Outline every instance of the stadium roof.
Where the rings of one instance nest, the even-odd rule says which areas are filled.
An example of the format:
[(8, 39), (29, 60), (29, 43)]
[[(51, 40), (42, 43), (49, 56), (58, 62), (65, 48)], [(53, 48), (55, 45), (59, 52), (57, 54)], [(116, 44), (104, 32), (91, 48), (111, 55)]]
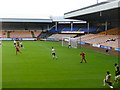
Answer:
[(20, 19), (16, 18), (2, 18), (1, 20), (0, 18), (0, 22), (35, 22), (48, 23), (52, 23), (52, 20), (50, 19), (26, 19), (20, 18), (22, 19), (18, 18)]
[(55, 16), (50, 18), (53, 20), (51, 21), (56, 22), (72, 22), (70, 21), (75, 22), (85, 23), (85, 21), (81, 20), (68, 19), (64, 19), (64, 17), (62, 16)]
[(86, 23), (86, 21), (79, 20), (67, 19), (62, 18), (64, 17), (60, 17), (56, 16), (58, 17), (52, 17), (49, 19), (32, 19), (18, 18), (2, 18), (1, 17), (0, 22), (16, 22), (23, 23), (21, 22), (28, 23), (46, 23), (59, 22), (71, 22), (72, 21), (73, 22)]
[(120, 0), (113, 0), (115, 1), (111, 0), (109, 1), (103, 2), (93, 5), (83, 8), (73, 11), (69, 12), (64, 14), (64, 18), (67, 19), (75, 19), (89, 21), (107, 21), (111, 20), (116, 21), (118, 20), (118, 15), (120, 12)]

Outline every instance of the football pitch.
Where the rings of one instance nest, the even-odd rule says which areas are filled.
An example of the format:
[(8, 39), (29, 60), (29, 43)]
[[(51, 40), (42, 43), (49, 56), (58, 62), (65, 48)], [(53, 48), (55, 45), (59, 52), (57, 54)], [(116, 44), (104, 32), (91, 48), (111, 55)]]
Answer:
[[(90, 50), (88, 50), (84, 48), (67, 48), (67, 46), (63, 47), (62, 47), (61, 43), (42, 41), (23, 41), (23, 45), (24, 47), (22, 50), (21, 48), (22, 54), (20, 54), (16, 55), (15, 50), (15, 48), (13, 44), (13, 41), (3, 41), (2, 52), (2, 87), (5, 88), (109, 88), (109, 86), (104, 87), (103, 84), (103, 79), (104, 79), (106, 75), (106, 71), (110, 71), (112, 75), (112, 82), (114, 79), (114, 72), (115, 72), (114, 68), (114, 64), (119, 62), (118, 61), (118, 57), (112, 56), (98, 52)], [(87, 63), (80, 63), (81, 57), (79, 54), (82, 51), (86, 53), (86, 55)], [(54, 47), (56, 51), (56, 54), (58, 57), (57, 61), (55, 58), (53, 61), (51, 54), (51, 47)]]

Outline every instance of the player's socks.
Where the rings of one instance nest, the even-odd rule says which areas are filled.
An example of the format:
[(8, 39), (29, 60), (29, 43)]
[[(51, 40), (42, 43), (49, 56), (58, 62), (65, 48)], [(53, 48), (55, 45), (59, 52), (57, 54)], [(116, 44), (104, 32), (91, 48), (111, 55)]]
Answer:
[(54, 56), (52, 56), (52, 59), (54, 59)]
[(110, 88), (113, 88), (113, 86), (110, 86)]
[(56, 57), (56, 61), (58, 59), (57, 55)]
[(105, 79), (103, 80), (104, 86), (106, 86)]
[(106, 84), (103, 85), (106, 86)]

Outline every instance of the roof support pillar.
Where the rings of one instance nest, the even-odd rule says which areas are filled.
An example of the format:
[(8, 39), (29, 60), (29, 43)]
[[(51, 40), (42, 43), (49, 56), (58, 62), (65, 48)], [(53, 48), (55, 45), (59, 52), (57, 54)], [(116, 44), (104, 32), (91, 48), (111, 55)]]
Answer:
[(73, 29), (73, 21), (71, 21), (71, 32)]
[(58, 27), (58, 22), (54, 23), (56, 24), (55, 30), (57, 31)]
[(47, 29), (50, 30), (49, 25), (47, 25)]
[(97, 0), (97, 5), (99, 2), (99, 0)]
[(106, 20), (105, 25), (105, 30), (109, 29), (108, 28), (108, 22)]
[(87, 25), (88, 29), (88, 35), (90, 32), (90, 23), (88, 21)]
[[(106, 32), (108, 28), (108, 22), (106, 20), (105, 25), (105, 30)], [(105, 33), (107, 36), (107, 32)]]

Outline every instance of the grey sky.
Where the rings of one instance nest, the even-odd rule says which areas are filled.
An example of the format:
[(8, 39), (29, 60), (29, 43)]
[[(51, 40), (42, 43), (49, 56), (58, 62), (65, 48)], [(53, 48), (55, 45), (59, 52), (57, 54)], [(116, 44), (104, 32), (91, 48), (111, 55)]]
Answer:
[[(49, 18), (51, 16), (63, 16), (64, 14), (64, 13), (78, 9), (94, 4), (98, 3), (97, 2), (97, 0), (0, 0), (0, 18)], [(107, 0), (98, 0), (100, 2), (105, 1)]]

